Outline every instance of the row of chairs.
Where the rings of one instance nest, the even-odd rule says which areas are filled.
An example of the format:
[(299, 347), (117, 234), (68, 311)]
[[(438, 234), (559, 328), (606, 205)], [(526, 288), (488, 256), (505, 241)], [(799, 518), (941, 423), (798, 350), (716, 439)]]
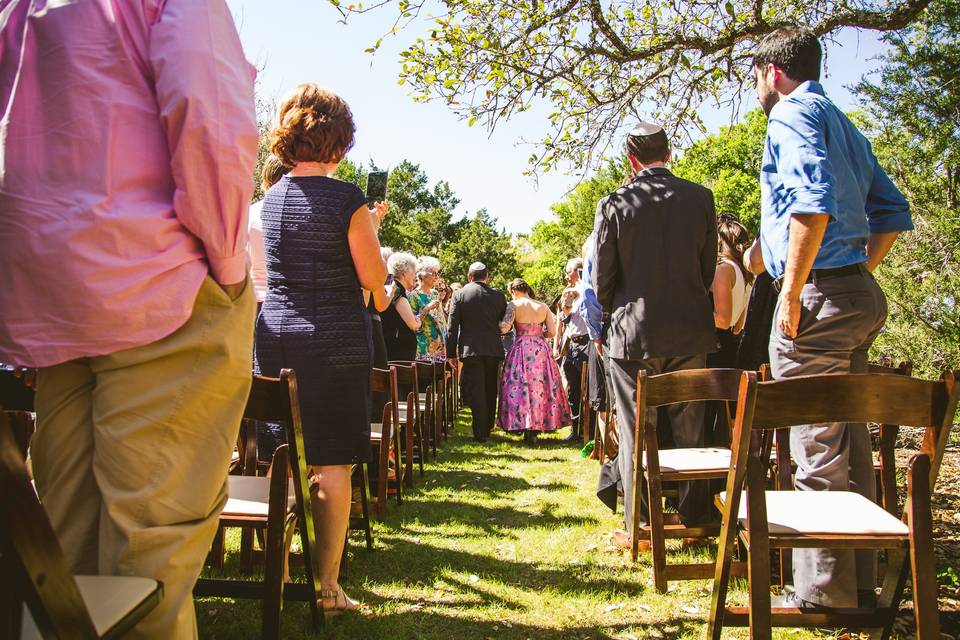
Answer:
[[(654, 376), (641, 372), (638, 377), (634, 491), (633, 560), (642, 537), (651, 541), (655, 589), (666, 593), (669, 580), (715, 579), (707, 638), (717, 640), (724, 626), (749, 626), (753, 638), (769, 638), (771, 626), (833, 626), (878, 630), (887, 638), (898, 610), (908, 572), (912, 575), (914, 607), (919, 638), (938, 638), (937, 589), (934, 572), (930, 495), (934, 489), (960, 391), (951, 372), (936, 382), (911, 379), (908, 368), (873, 367), (870, 374), (812, 376), (764, 382), (760, 373), (728, 369), (689, 370)], [(887, 550), (885, 580), (876, 608), (811, 613), (785, 608), (771, 609), (771, 549), (781, 550), (781, 579), (789, 573), (789, 550), (793, 548), (867, 548)], [(863, 422), (879, 424), (878, 484), (882, 488), (880, 505), (852, 492), (793, 492), (788, 443), (789, 427), (822, 422)], [(730, 448), (660, 449), (654, 427), (640, 419), (648, 408), (693, 401), (735, 402)], [(725, 490), (714, 500), (722, 515), (722, 525), (689, 527), (669, 519), (663, 508), (664, 485), (671, 482), (725, 480)], [(919, 453), (911, 459), (907, 472), (906, 504), (900, 512), (894, 467), (897, 424), (924, 427), (925, 435)], [(717, 563), (667, 565), (666, 539), (719, 536)], [(731, 576), (749, 578), (749, 607), (726, 607), (726, 596)], [(640, 495), (648, 497), (649, 525), (640, 527)], [(739, 543), (747, 550), (744, 562), (733, 561)]]
[[(230, 498), (220, 518), (221, 528), (241, 527), (245, 534), (259, 533), (264, 567), (262, 580), (230, 580), (202, 577), (193, 589), (196, 596), (251, 598), (263, 600), (261, 636), (279, 639), (282, 605), (289, 601), (308, 602), (314, 629), (322, 628), (324, 619), (319, 593), (320, 585), (311, 560), (316, 553), (299, 408), (299, 395), (294, 371), (284, 369), (278, 378), (254, 376), (234, 463), (239, 474), (228, 477)], [(160, 601), (163, 586), (153, 579), (70, 576), (49, 522), (37, 498), (24, 463), (32, 427), (27, 406), (12, 405), (5, 393), (0, 404), (19, 413), (0, 412), (0, 465), (5, 491), (0, 493), (0, 508), (4, 523), (0, 561), (4, 575), (16, 576), (17, 583), (0, 598), (0, 637), (118, 637), (130, 629)], [(385, 510), (391, 450), (395, 453), (396, 475), (393, 481), (399, 501), (403, 485), (412, 486), (414, 458), (418, 458), (422, 473), (424, 457), (436, 454), (436, 446), (448, 433), (457, 409), (456, 374), (445, 366), (426, 363), (391, 363), (389, 370), (373, 370), (372, 389), (387, 396), (382, 422), (372, 425), (371, 446), (381, 462), (377, 509), (381, 519)], [(257, 456), (254, 421), (281, 424), (287, 441), (277, 448), (266, 465)], [(302, 551), (294, 557), (303, 567), (305, 582), (289, 582), (290, 547), (295, 530), (300, 532)], [(362, 517), (350, 525), (366, 530), (367, 546), (371, 546), (369, 501), (363, 498)], [(216, 537), (211, 555), (212, 565), (222, 561), (223, 531)]]

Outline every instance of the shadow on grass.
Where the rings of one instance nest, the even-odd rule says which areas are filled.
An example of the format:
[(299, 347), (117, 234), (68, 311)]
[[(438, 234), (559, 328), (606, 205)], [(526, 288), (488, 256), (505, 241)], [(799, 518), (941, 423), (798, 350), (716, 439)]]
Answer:
[[(362, 576), (367, 583), (377, 584), (434, 585), (437, 580), (451, 580), (450, 572), (464, 573), (499, 582), (529, 591), (537, 592), (549, 590), (574, 596), (594, 597), (605, 594), (620, 593), (637, 598), (647, 589), (639, 581), (618, 577), (615, 570), (597, 575), (592, 567), (585, 565), (573, 565), (549, 568), (535, 563), (477, 554), (403, 539), (381, 540), (382, 549), (372, 553), (358, 553), (350, 568), (351, 574)], [(487, 605), (495, 604), (512, 609), (525, 608), (520, 604), (487, 593)], [(374, 593), (365, 593), (364, 598), (372, 602), (386, 601)], [(519, 556), (526, 549), (514, 549)]]
[[(372, 614), (352, 614), (329, 620), (324, 631), (319, 634), (312, 634), (306, 622), (309, 616), (305, 605), (297, 604), (286, 607), (283, 616), (282, 637), (313, 637), (333, 640), (379, 638), (393, 640), (485, 640), (489, 638), (500, 640), (568, 640), (572, 639), (619, 640), (631, 633), (637, 637), (652, 637), (661, 640), (672, 640), (693, 635), (705, 622), (693, 618), (677, 617), (638, 624), (623, 623), (607, 625), (599, 624), (568, 624), (556, 627), (504, 622), (500, 619), (480, 620), (451, 612), (433, 610), (433, 605), (425, 601), (416, 603), (421, 609), (407, 608), (401, 611)], [(214, 639), (229, 638), (239, 640), (259, 637), (259, 623), (243, 622), (233, 614), (235, 603), (223, 603), (215, 609), (202, 610), (200, 618), (200, 637)]]

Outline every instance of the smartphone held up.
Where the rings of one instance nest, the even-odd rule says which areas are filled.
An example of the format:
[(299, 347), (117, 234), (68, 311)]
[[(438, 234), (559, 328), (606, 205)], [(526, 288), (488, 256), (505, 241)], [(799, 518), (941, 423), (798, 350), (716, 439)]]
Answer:
[(388, 172), (384, 171), (376, 171), (368, 174), (367, 178), (366, 195), (368, 203), (372, 208), (374, 203), (387, 201), (387, 184)]

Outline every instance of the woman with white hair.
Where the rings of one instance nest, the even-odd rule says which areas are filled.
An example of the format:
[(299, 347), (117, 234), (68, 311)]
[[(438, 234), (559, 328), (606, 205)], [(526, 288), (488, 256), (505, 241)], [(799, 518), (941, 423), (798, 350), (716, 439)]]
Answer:
[(394, 287), (388, 308), (381, 313), (381, 319), (387, 350), (388, 360), (393, 361), (411, 361), (416, 359), (418, 345), (416, 333), (422, 327), (422, 318), (437, 306), (420, 308), (419, 313), (413, 311), (407, 296), (407, 291), (413, 291), (417, 285), (417, 258), (410, 253), (396, 252), (388, 259), (388, 268), (394, 278)]
[(417, 288), (407, 294), (413, 313), (422, 318), (421, 325), (417, 332), (417, 359), (421, 360), (446, 362), (445, 342), (446, 334), (446, 319), (443, 314), (439, 293), (435, 288), (440, 281), (440, 263), (437, 258), (430, 256), (421, 256), (416, 263)]

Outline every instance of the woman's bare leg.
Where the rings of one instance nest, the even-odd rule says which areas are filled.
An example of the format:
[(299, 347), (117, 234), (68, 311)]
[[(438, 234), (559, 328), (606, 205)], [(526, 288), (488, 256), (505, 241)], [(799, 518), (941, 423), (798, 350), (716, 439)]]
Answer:
[[(311, 503), (317, 539), (317, 569), (323, 590), (337, 590), (339, 586), (338, 579), (342, 554), (348, 525), (351, 499), (351, 465), (312, 466), (309, 468), (311, 495)], [(345, 604), (343, 599), (325, 598), (323, 605), (329, 609), (355, 609), (357, 604), (347, 598)]]

